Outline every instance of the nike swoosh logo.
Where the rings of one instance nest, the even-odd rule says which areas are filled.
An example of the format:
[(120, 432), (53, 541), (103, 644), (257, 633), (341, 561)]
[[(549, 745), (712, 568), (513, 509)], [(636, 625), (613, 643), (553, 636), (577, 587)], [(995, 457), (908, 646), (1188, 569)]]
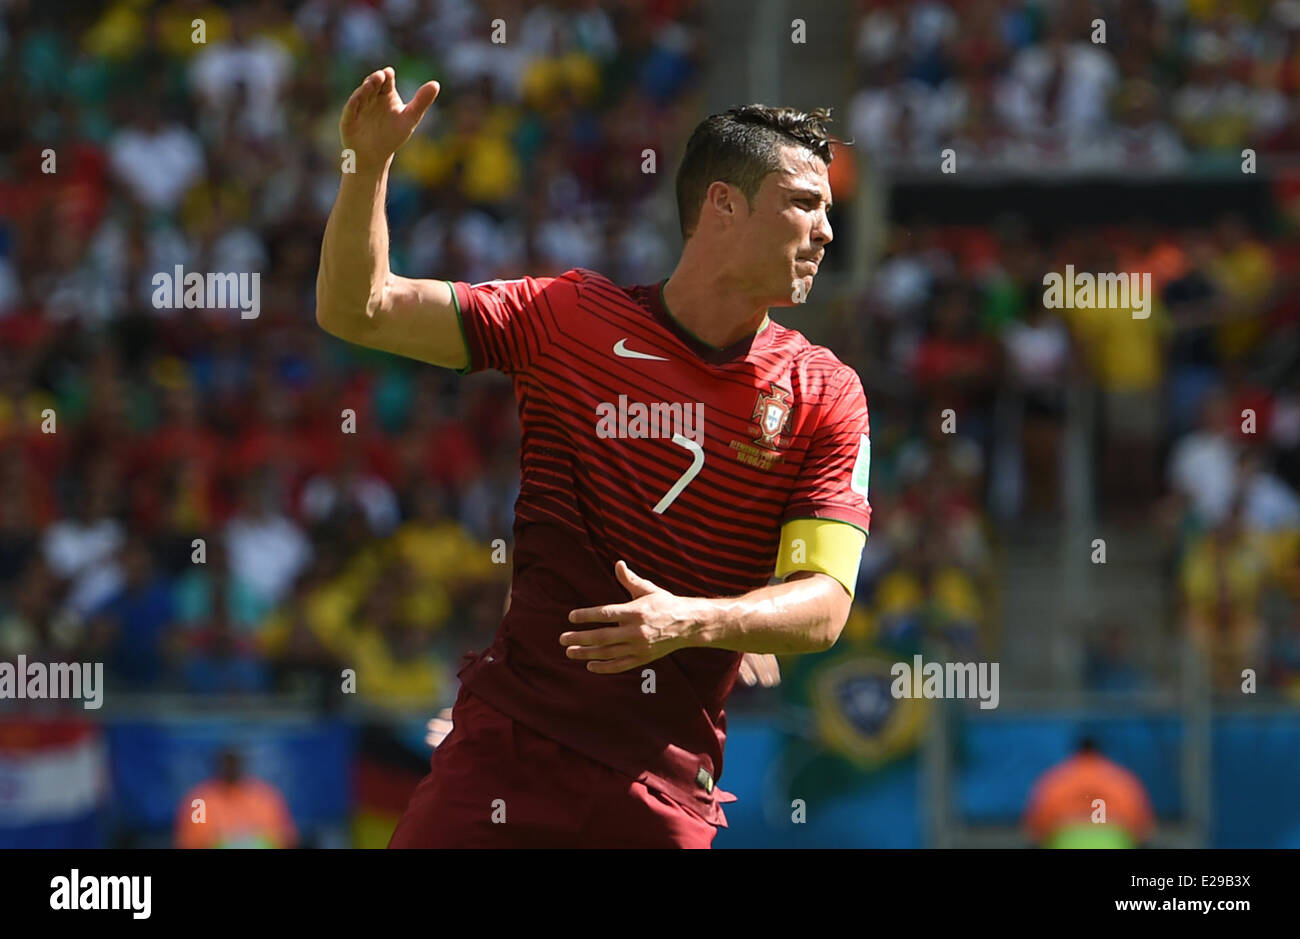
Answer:
[(663, 361), (670, 361), (670, 359), (650, 354), (626, 349), (626, 338), (618, 341), (613, 348), (615, 354), (620, 357), (648, 360)]

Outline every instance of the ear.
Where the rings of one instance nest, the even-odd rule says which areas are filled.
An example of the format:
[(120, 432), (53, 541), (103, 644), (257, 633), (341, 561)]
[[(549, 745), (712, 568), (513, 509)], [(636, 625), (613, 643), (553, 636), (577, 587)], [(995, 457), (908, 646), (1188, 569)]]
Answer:
[(717, 179), (711, 184), (706, 192), (705, 203), (705, 208), (714, 215), (724, 224), (728, 224), (736, 219), (739, 207), (736, 200), (743, 197), (737, 188)]

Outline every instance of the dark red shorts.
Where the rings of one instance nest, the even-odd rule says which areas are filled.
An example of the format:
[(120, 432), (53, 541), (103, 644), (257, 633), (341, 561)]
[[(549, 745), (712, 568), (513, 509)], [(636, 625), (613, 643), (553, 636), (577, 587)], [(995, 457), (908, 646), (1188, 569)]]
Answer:
[(453, 730), (433, 753), (430, 773), (419, 783), (390, 841), (391, 848), (709, 848), (717, 829), (655, 790), (525, 727), (462, 688), (452, 712)]

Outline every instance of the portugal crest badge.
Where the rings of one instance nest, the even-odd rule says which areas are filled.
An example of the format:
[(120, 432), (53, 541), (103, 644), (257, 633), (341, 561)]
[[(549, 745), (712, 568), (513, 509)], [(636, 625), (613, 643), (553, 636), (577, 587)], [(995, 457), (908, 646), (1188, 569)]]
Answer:
[(765, 449), (774, 450), (779, 448), (780, 435), (788, 429), (792, 406), (791, 393), (773, 384), (769, 384), (770, 392), (759, 392), (751, 419), (758, 426), (759, 436), (754, 439), (754, 443)]

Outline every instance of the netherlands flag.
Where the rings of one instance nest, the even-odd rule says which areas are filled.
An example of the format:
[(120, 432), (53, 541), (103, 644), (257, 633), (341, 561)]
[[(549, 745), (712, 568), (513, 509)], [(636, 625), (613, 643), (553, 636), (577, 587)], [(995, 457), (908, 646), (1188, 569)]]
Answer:
[(99, 726), (81, 721), (59, 719), (47, 720), (0, 718), (0, 848), (82, 848), (103, 846), (102, 815), (108, 792), (108, 751)]

